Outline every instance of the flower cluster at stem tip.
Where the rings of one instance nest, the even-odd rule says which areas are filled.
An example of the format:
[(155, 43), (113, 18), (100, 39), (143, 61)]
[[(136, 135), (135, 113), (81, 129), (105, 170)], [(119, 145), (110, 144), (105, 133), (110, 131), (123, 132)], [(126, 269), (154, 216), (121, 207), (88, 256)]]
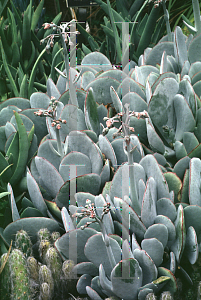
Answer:
[(56, 129), (60, 129), (61, 127), (60, 123), (66, 124), (66, 120), (62, 120), (60, 117), (57, 121), (56, 118), (56, 111), (57, 105), (59, 101), (54, 97), (52, 95), (51, 99), (50, 104), (49, 102), (50, 108), (46, 110), (40, 110), (33, 113), (36, 115), (42, 117), (42, 116), (49, 117), (53, 120), (52, 121), (51, 125), (52, 127), (56, 126)]
[(76, 213), (71, 216), (74, 217), (87, 217), (87, 216), (95, 220), (88, 222), (84, 225), (80, 227), (82, 230), (87, 227), (91, 224), (97, 222), (99, 223), (102, 222), (103, 216), (109, 212), (110, 210), (110, 204), (108, 201), (107, 204), (104, 204), (102, 216), (101, 214), (101, 219), (99, 219), (96, 215), (94, 204), (95, 203), (91, 203), (91, 200), (87, 199), (86, 202), (85, 208), (81, 210), (83, 212), (79, 213)]

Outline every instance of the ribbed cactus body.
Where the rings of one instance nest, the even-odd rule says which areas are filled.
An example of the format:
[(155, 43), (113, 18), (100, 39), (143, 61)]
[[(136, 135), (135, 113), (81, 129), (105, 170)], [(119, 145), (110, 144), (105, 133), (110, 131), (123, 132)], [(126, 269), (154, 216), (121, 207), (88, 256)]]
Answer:
[[(5, 300), (9, 299), (11, 290), (10, 274), (9, 267), (9, 262), (7, 261), (1, 274), (0, 289), (0, 293), (1, 297), (0, 298), (1, 300)], [(1, 267), (5, 261), (7, 255), (6, 253), (1, 256)]]
[(9, 260), (10, 273), (11, 289), (11, 299), (14, 300), (30, 300), (29, 280), (26, 262), (25, 256), (23, 254), (19, 249), (14, 249), (10, 255)]
[(45, 264), (45, 258), (47, 251), (50, 246), (50, 241), (48, 240), (41, 240), (39, 246), (39, 251), (40, 257), (42, 261), (43, 264)]
[(160, 300), (173, 300), (173, 298), (172, 294), (168, 291), (164, 292), (163, 292), (160, 297)]
[(60, 279), (62, 271), (62, 264), (61, 259), (59, 255), (54, 247), (49, 247), (47, 251), (45, 257), (45, 261), (49, 269), (51, 270), (55, 286), (59, 287), (60, 283)]
[(47, 283), (48, 284), (51, 297), (53, 296), (54, 290), (54, 283), (51, 271), (46, 265), (42, 265), (39, 270), (39, 281), (41, 286), (43, 283)]
[(50, 287), (48, 283), (44, 282), (43, 284), (42, 282), (40, 289), (40, 293), (39, 300), (50, 300), (52, 297)]
[(51, 236), (49, 230), (47, 228), (43, 228), (39, 230), (38, 233), (38, 237), (39, 241), (46, 240), (48, 240), (49, 241)]
[(21, 230), (17, 232), (15, 238), (15, 248), (16, 248), (22, 251), (23, 254), (27, 257), (31, 255), (32, 255), (32, 243), (30, 238), (27, 232), (23, 230)]
[(67, 280), (72, 278), (72, 270), (74, 266), (75, 266), (74, 261), (70, 260), (67, 260), (63, 262), (62, 269), (65, 279)]
[(39, 279), (39, 266), (37, 260), (33, 257), (31, 256), (27, 258), (27, 266), (29, 273), (30, 278), (31, 278), (36, 281), (40, 280)]
[(148, 295), (147, 293), (145, 300), (156, 300), (157, 299), (154, 293), (149, 293)]

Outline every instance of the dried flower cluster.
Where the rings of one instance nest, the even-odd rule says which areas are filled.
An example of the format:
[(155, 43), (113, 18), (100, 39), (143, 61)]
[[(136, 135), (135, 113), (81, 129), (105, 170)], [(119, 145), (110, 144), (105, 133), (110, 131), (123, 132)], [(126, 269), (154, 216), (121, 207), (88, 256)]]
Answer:
[[(144, 110), (143, 112), (136, 112), (127, 110), (126, 112), (121, 112), (111, 118), (106, 117), (102, 120), (106, 121), (106, 128), (104, 128), (102, 134), (105, 135), (108, 133), (109, 129), (109, 128), (113, 127), (115, 122), (119, 122), (117, 119), (121, 120), (122, 124), (119, 128), (117, 132), (113, 134), (113, 138), (117, 137), (115, 136), (120, 136), (125, 137), (125, 129), (123, 133), (123, 127), (128, 129), (133, 132), (135, 131), (134, 128), (129, 126), (130, 118), (132, 116), (139, 118), (137, 119), (144, 118), (142, 119), (149, 118), (147, 111)], [(122, 119), (123, 115), (127, 115), (126, 120), (125, 122), (122, 122)]]
[(103, 216), (109, 212), (110, 210), (110, 203), (105, 204), (103, 208), (103, 212), (101, 216), (101, 219), (98, 218), (95, 211), (94, 203), (90, 203), (92, 202), (88, 199), (87, 198), (86, 203), (87, 203), (81, 213), (76, 213), (71, 216), (74, 217), (89, 217), (96, 220), (88, 222), (84, 225), (80, 227), (82, 230), (87, 227), (91, 224), (97, 222), (99, 223), (102, 222)]
[(155, 8), (159, 6), (160, 3), (165, 2), (167, 1), (165, 0), (160, 0), (152, 1), (154, 0), (149, 0), (149, 2), (154, 2), (154, 6)]
[(48, 29), (53, 28), (54, 31), (55, 29), (57, 33), (54, 33), (49, 35), (45, 38), (40, 41), (40, 43), (45, 43), (43, 42), (47, 41), (46, 50), (49, 54), (50, 51), (50, 48), (53, 47), (54, 43), (54, 38), (56, 37), (60, 37), (62, 34), (63, 39), (65, 43), (70, 45), (74, 45), (71, 39), (73, 35), (80, 34), (80, 32), (76, 31), (71, 32), (70, 29), (70, 28), (73, 24), (72, 23), (77, 21), (74, 19), (69, 22), (64, 22), (58, 26), (52, 22), (50, 23), (43, 23), (44, 29)]
[(41, 110), (41, 109), (33, 113), (36, 115), (42, 117), (42, 116), (49, 117), (53, 120), (52, 121), (51, 125), (52, 127), (56, 126), (56, 129), (60, 129), (61, 127), (61, 123), (64, 124), (66, 124), (66, 120), (62, 120), (60, 117), (57, 121), (56, 118), (56, 111), (57, 105), (59, 101), (54, 97), (52, 95), (51, 99), (50, 103), (49, 103), (51, 107), (49, 109), (45, 110)]

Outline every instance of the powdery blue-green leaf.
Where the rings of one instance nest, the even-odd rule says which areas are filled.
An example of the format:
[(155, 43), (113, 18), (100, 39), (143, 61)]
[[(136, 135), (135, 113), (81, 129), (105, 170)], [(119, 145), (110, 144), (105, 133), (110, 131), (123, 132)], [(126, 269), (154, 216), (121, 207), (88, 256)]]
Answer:
[(176, 126), (175, 139), (181, 141), (185, 132), (190, 132), (194, 130), (196, 124), (191, 110), (185, 98), (181, 95), (177, 94), (174, 98), (173, 100), (175, 112), (176, 122)]
[[(104, 269), (107, 275), (111, 275), (112, 267), (107, 253), (106, 246), (103, 240), (102, 234), (100, 233), (101, 234), (96, 234), (89, 238), (85, 246), (84, 251), (85, 254), (89, 261), (91, 261), (95, 266), (99, 267), (100, 264), (103, 264)], [(116, 262), (117, 264), (121, 259), (121, 249), (117, 241), (116, 241), (108, 236), (110, 245)]]
[(71, 258), (73, 254), (71, 251), (69, 255), (69, 244), (70, 246), (70, 250), (74, 252), (77, 259), (78, 260), (74, 263), (79, 263), (85, 261), (85, 262), (89, 261), (87, 257), (85, 256), (84, 252), (84, 248), (87, 241), (90, 237), (97, 233), (95, 229), (89, 228), (85, 228), (84, 230), (78, 229), (70, 231), (64, 234), (63, 236), (56, 240), (55, 245), (56, 248), (59, 253), (64, 260), (72, 259), (68, 256), (71, 255)]
[(174, 56), (174, 43), (172, 42), (160, 42), (154, 47), (152, 49), (149, 53), (149, 54), (146, 60), (146, 65), (149, 65), (156, 66), (157, 63), (160, 64), (162, 55), (165, 50), (167, 54), (167, 55)]
[(112, 100), (110, 94), (110, 87), (113, 86), (116, 91), (120, 83), (119, 82), (119, 81), (113, 78), (109, 77), (104, 77), (102, 78), (97, 78), (89, 83), (86, 87), (86, 89), (87, 91), (90, 87), (93, 88), (94, 96), (96, 100), (99, 104), (102, 104), (107, 105), (108, 103), (112, 103)]
[(132, 71), (131, 78), (132, 78), (137, 82), (138, 82), (145, 87), (146, 82), (147, 78), (151, 72), (153, 72), (157, 74), (159, 74), (159, 70), (155, 67), (151, 65), (146, 65), (148, 64), (141, 66), (140, 67), (136, 66), (133, 72)]
[(57, 101), (58, 99), (59, 101), (59, 99), (61, 95), (58, 89), (51, 78), (48, 78), (46, 85), (47, 87), (47, 94), (51, 99), (51, 97), (55, 97)]
[(191, 225), (189, 228), (188, 226), (186, 238), (185, 252), (189, 260), (192, 265), (195, 264), (198, 258), (199, 253), (197, 237), (195, 230)]
[(175, 152), (177, 160), (179, 160), (185, 157), (186, 155), (187, 157), (187, 152), (183, 143), (179, 141), (176, 141), (174, 147)]
[(148, 119), (146, 119), (147, 132), (147, 136), (148, 138), (149, 144), (151, 148), (154, 152), (158, 152), (162, 154), (164, 154), (165, 150), (165, 147), (163, 142), (155, 130), (155, 129), (152, 125)]
[(175, 222), (176, 234), (176, 238), (174, 242), (171, 247), (171, 251), (173, 251), (175, 255), (177, 262), (180, 262), (184, 249), (186, 240), (186, 231), (184, 219), (184, 211), (182, 205), (179, 205), (177, 212), (177, 218)]
[(83, 274), (79, 279), (76, 286), (77, 290), (79, 294), (86, 294), (86, 287), (91, 285), (91, 283), (92, 277), (88, 274)]
[(7, 107), (3, 108), (2, 109), (0, 112), (0, 126), (2, 126), (6, 125), (7, 121), (10, 121), (11, 119), (14, 115), (13, 109), (14, 110), (18, 112), (22, 111), (16, 106), (12, 105), (8, 105)]
[(163, 244), (156, 238), (147, 238), (149, 239), (144, 238), (141, 244), (142, 250), (145, 250), (146, 252), (151, 258), (156, 266), (156, 267), (160, 266), (163, 260), (163, 256), (164, 252)]
[[(61, 162), (61, 156), (60, 156), (55, 152), (57, 151), (58, 153), (57, 142), (58, 141), (51, 139), (49, 139), (39, 144), (37, 156), (45, 158), (48, 161), (59, 171), (59, 166)], [(63, 142), (62, 144), (62, 149), (63, 147)]]
[(128, 93), (133, 92), (137, 93), (140, 97), (146, 101), (146, 97), (144, 92), (143, 91), (143, 87), (139, 84), (133, 79), (129, 77), (126, 77), (119, 86), (117, 90), (117, 93), (119, 97), (122, 95), (122, 97), (126, 95)]
[(102, 170), (103, 164), (103, 162), (100, 153), (95, 144), (85, 133), (78, 131), (71, 131), (69, 135), (68, 145), (70, 149), (69, 152), (71, 151), (75, 151), (80, 152), (88, 156), (91, 162), (92, 166), (92, 173), (95, 173), (100, 174)]
[(141, 219), (143, 223), (146, 227), (147, 228), (152, 225), (157, 214), (156, 210), (157, 192), (156, 182), (153, 177), (149, 177), (149, 178), (147, 181), (147, 182), (143, 199), (141, 211)]
[(43, 214), (43, 216), (47, 217), (47, 207), (38, 185), (34, 178), (31, 174), (28, 168), (27, 177), (27, 186), (29, 194), (31, 198), (32, 202), (37, 209)]
[(188, 54), (189, 60), (191, 64), (195, 62), (201, 61), (201, 56), (200, 52), (201, 46), (201, 34), (200, 34), (196, 36), (195, 36), (193, 40), (191, 42), (188, 49)]
[[(124, 259), (126, 260), (121, 260), (115, 267), (112, 271), (111, 276), (111, 278), (113, 290), (117, 296), (126, 300), (136, 300), (137, 298), (137, 291), (140, 286), (141, 288), (142, 282), (142, 270), (137, 260), (135, 259)], [(128, 272), (124, 274), (124, 269), (125, 271), (129, 270), (129, 274)], [(126, 293), (125, 295), (125, 291), (126, 289)]]
[(157, 184), (157, 191), (158, 199), (165, 197), (169, 198), (169, 192), (167, 183), (161, 170), (157, 162), (157, 161), (153, 155), (146, 155), (140, 162), (140, 164), (144, 169), (146, 173), (147, 178), (152, 177), (153, 177)]
[(36, 92), (32, 94), (30, 98), (30, 102), (31, 108), (45, 109), (46, 110), (50, 104), (50, 98), (47, 94), (40, 92)]
[(187, 102), (188, 103), (191, 110), (195, 119), (196, 119), (196, 112), (197, 108), (196, 97), (192, 84), (193, 86), (193, 81), (191, 84), (190, 81), (186, 78), (182, 79), (179, 84), (179, 89), (178, 93), (184, 96)]
[(61, 187), (56, 197), (56, 202), (58, 206), (58, 207), (62, 208), (64, 205), (67, 209), (69, 205), (69, 200), (71, 200), (71, 194), (69, 193), (70, 187), (76, 191), (74, 192), (86, 192), (97, 195), (99, 192), (101, 184), (101, 179), (99, 175), (94, 173), (90, 173), (92, 174), (88, 174), (80, 176), (79, 176), (71, 180), (66, 181)]
[(36, 166), (39, 173), (43, 182), (44, 182), (44, 188), (46, 188), (48, 193), (50, 194), (52, 198), (55, 198), (61, 187), (64, 183), (64, 182), (61, 176), (54, 166), (45, 159), (41, 157), (36, 156), (35, 159)]
[(189, 187), (189, 201), (191, 205), (197, 205), (201, 206), (201, 199), (200, 182), (201, 164), (201, 162), (199, 158), (192, 158), (190, 162), (190, 168)]
[(70, 173), (71, 165), (76, 165), (76, 172), (75, 177), (81, 176), (87, 174), (92, 173), (92, 169), (91, 162), (88, 156), (82, 153), (76, 151), (72, 151), (63, 158), (60, 164), (59, 168), (59, 172), (65, 182), (68, 180), (72, 179), (72, 174), (70, 178)]
[(63, 207), (61, 211), (61, 215), (64, 227), (66, 231), (67, 232), (76, 228), (74, 226), (72, 220), (66, 208), (67, 207)]
[[(159, 240), (162, 243), (163, 247), (164, 248), (165, 248), (168, 240), (168, 231), (167, 227), (163, 224), (154, 224), (149, 227), (145, 233), (144, 238), (145, 239), (155, 238)], [(142, 249), (145, 250), (147, 249)]]
[(168, 198), (161, 198), (156, 202), (157, 214), (158, 215), (163, 215), (168, 217), (173, 223), (175, 220), (177, 215), (176, 208), (172, 201)]
[(189, 205), (184, 208), (185, 226), (187, 231), (190, 226), (191, 226), (195, 229), (197, 237), (198, 243), (201, 243), (201, 223), (200, 221), (201, 207), (196, 205)]
[(107, 137), (102, 135), (101, 133), (99, 136), (99, 146), (103, 154), (104, 153), (106, 157), (106, 158), (110, 159), (111, 162), (115, 170), (117, 169), (117, 160), (116, 155), (112, 146)]
[(174, 33), (174, 51), (175, 57), (177, 61), (181, 69), (185, 61), (187, 61), (188, 59), (187, 47), (185, 41), (185, 37), (180, 27), (178, 26), (176, 26)]
[(168, 231), (168, 243), (170, 246), (175, 239), (176, 237), (176, 230), (174, 225), (172, 221), (167, 217), (162, 215), (158, 215), (155, 220), (155, 223), (158, 224), (164, 224), (166, 227)]
[(157, 278), (158, 272), (156, 267), (153, 261), (146, 251), (137, 249), (135, 249), (133, 253), (135, 258), (139, 263), (139, 264), (142, 269), (143, 275), (142, 286), (144, 286), (146, 284), (151, 282)]
[(123, 108), (127, 102), (129, 105), (129, 110), (132, 111), (139, 112), (143, 112), (145, 109), (147, 112), (148, 106), (146, 102), (138, 93), (129, 91), (130, 92), (123, 96), (122, 101)]
[(134, 257), (129, 244), (128, 240), (127, 239), (123, 241), (122, 248), (122, 259), (128, 259), (133, 258), (134, 260)]
[(86, 86), (92, 81), (95, 79), (95, 76), (93, 72), (89, 71), (85, 71), (82, 75), (81, 80), (81, 89), (82, 87), (85, 91), (86, 90)]
[(74, 272), (74, 271), (78, 274), (88, 274), (92, 276), (97, 276), (99, 272), (98, 273), (98, 269), (93, 263), (89, 262), (82, 262), (74, 266), (72, 272)]
[(91, 299), (102, 300), (102, 299), (97, 292), (90, 287), (91, 286), (86, 286), (86, 290), (88, 295)]
[(92, 52), (85, 56), (82, 61), (81, 66), (89, 66), (94, 69), (98, 71), (102, 70), (106, 71), (107, 70), (112, 69), (112, 66), (108, 58), (103, 54), (99, 52)]

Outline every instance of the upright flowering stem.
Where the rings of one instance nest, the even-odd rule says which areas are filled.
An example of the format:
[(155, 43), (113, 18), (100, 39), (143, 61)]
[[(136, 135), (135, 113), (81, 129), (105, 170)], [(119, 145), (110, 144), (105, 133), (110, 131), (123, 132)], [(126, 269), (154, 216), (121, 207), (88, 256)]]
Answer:
[(133, 152), (135, 151), (136, 147), (132, 147), (130, 135), (130, 131), (134, 132), (134, 128), (133, 127), (129, 127), (130, 119), (131, 116), (134, 116), (138, 118), (148, 118), (148, 113), (145, 111), (138, 113), (140, 112), (134, 112), (129, 111), (129, 104), (126, 103), (124, 106), (126, 110), (118, 114), (112, 118), (104, 118), (106, 121), (107, 128), (103, 128), (103, 135), (104, 135), (108, 132), (109, 128), (113, 126), (114, 122), (116, 122), (115, 119), (120, 119), (122, 116), (122, 124), (119, 128), (117, 132), (113, 134), (113, 138), (116, 136), (120, 135), (124, 137), (124, 150), (127, 155), (128, 159), (129, 170), (130, 186), (130, 194), (132, 203), (132, 207), (139, 216), (141, 214), (141, 210), (140, 205), (138, 199), (137, 191), (135, 182), (135, 178), (133, 168)]
[(92, 223), (96, 223), (95, 222), (99, 223), (102, 233), (102, 237), (106, 247), (106, 249), (110, 263), (112, 269), (116, 266), (117, 262), (115, 260), (110, 243), (109, 237), (108, 237), (105, 226), (103, 220), (104, 215), (108, 213), (110, 210), (110, 203), (106, 203), (108, 204), (104, 205), (103, 212), (100, 219), (97, 215), (96, 216), (94, 205), (89, 199), (87, 199), (85, 207), (86, 208), (82, 210), (82, 213), (76, 213), (71, 217), (81, 216), (85, 217), (87, 216), (95, 220), (88, 222), (84, 225), (80, 227), (82, 230), (87, 227)]

